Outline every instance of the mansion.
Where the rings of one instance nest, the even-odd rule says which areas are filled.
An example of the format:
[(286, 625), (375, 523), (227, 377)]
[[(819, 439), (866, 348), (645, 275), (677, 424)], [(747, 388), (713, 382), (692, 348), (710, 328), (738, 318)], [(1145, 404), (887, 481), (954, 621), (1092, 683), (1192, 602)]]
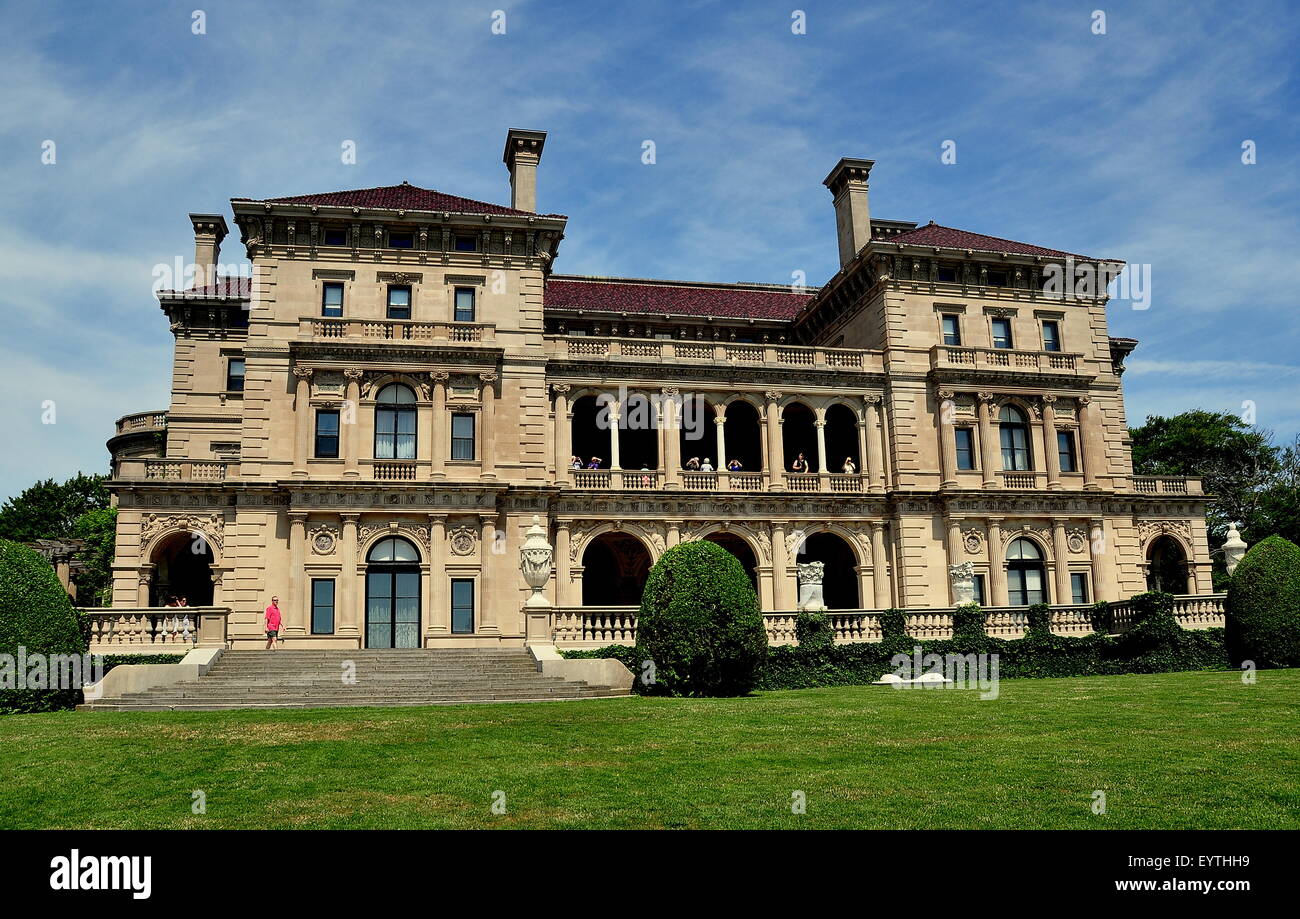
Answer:
[(986, 607), (1075, 606), (1127, 598), (1152, 586), (1187, 595), (1212, 589), (1200, 480), (1133, 476), (1120, 374), (1136, 341), (1108, 336), (1105, 288), (1062, 294), (1049, 281), (1084, 264), (1115, 274), (1123, 264), (937, 225), (871, 217), (868, 160), (843, 158), (826, 177), (837, 225), (840, 270), (819, 288), (562, 275), (557, 270), (567, 217), (538, 211), (537, 179), (546, 133), (511, 129), (504, 149), (511, 205), (483, 203), (410, 184), (267, 199), (232, 198), (231, 211), (252, 276), (217, 271), (229, 224), (222, 214), (192, 214), (197, 281), (157, 295), (175, 338), (170, 407), (121, 418), (109, 445), (118, 522), (114, 607), (157, 608), (180, 596), (191, 606), (228, 610), (228, 641), (237, 648), (264, 642), (262, 610), (277, 595), (290, 647), (450, 647), (524, 644), (526, 585), (518, 551), (536, 514), (554, 547), (554, 573), (545, 589), (564, 639), (590, 638), (582, 623), (636, 606), (649, 569), (667, 548), (686, 540), (712, 539), (740, 559), (766, 612), (796, 609), (799, 562), (824, 562), (824, 600), (832, 610), (939, 609), (953, 606), (949, 567), (972, 563), (975, 595)]

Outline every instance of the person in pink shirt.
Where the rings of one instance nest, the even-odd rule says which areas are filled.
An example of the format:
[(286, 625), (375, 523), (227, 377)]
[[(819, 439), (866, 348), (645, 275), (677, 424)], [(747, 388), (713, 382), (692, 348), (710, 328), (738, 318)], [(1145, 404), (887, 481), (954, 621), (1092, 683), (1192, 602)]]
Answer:
[(278, 597), (272, 596), (270, 605), (265, 609), (265, 622), (267, 637), (266, 650), (274, 650), (281, 625), (281, 612), (278, 606)]

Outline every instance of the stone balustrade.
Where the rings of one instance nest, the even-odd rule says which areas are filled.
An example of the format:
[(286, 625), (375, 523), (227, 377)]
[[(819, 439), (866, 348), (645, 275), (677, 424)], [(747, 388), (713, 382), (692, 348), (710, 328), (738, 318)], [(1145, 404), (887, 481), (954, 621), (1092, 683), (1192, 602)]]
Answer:
[(940, 345), (931, 348), (931, 367), (935, 370), (975, 370), (1020, 371), (1037, 374), (1048, 373), (1056, 375), (1080, 376), (1084, 355), (1080, 353), (1071, 353), (959, 346)]
[(1144, 477), (1136, 476), (1132, 478), (1133, 491), (1142, 494), (1179, 495), (1204, 495), (1201, 478), (1190, 477)]
[(167, 426), (168, 413), (164, 411), (154, 411), (131, 414), (118, 419), (116, 423), (116, 434), (120, 435), (140, 432), (159, 431), (165, 430)]
[(495, 328), (493, 324), (457, 322), (435, 322), (408, 320), (314, 317), (302, 317), (299, 321), (299, 337), (314, 339), (362, 339), (376, 341), (473, 343), (495, 343)]
[[(1225, 626), (1226, 592), (1201, 595), (1175, 595), (1172, 613), (1177, 622), (1185, 629), (1221, 628)], [(1130, 600), (1109, 604), (1112, 633), (1122, 633), (1133, 626), (1134, 610)]]
[(227, 642), (227, 623), (231, 610), (227, 607), (198, 606), (194, 607), (137, 607), (83, 608), (78, 611), (90, 622), (89, 652), (93, 654), (162, 653), (183, 654), (194, 647), (224, 647)]
[(159, 458), (137, 459), (125, 458), (119, 463), (118, 478), (127, 479), (201, 481), (223, 481), (232, 477), (232, 467), (237, 468), (238, 464), (224, 461)]
[(545, 336), (547, 353), (552, 357), (590, 359), (702, 362), (726, 366), (779, 367), (831, 370), (882, 370), (880, 352), (813, 346), (758, 344), (582, 336)]

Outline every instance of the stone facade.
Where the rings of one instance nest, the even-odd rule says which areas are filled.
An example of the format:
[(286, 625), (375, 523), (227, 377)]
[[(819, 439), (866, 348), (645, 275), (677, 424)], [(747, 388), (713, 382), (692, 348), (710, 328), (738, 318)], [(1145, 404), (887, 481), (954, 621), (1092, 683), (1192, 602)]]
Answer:
[(512, 207), (483, 204), (410, 186), (231, 203), (253, 277), (221, 278), (214, 269), (228, 224), (220, 215), (192, 215), (200, 280), (193, 289), (159, 294), (176, 339), (171, 408), (121, 419), (111, 445), (119, 526), (113, 602), (122, 607), (160, 606), (168, 595), (231, 609), (230, 634), (236, 647), (259, 642), (262, 608), (277, 594), (285, 611), (284, 635), (298, 646), (471, 645), (523, 642), (527, 587), (518, 554), (536, 514), (554, 546), (555, 574), (544, 590), (557, 608), (632, 604), (648, 566), (676, 542), (710, 537), (736, 553), (751, 573), (765, 611), (796, 609), (799, 563), (825, 563), (824, 599), (830, 608), (950, 607), (952, 566), (969, 564), (987, 606), (1025, 601), (1120, 600), (1145, 589), (1153, 566), (1182, 580), (1183, 593), (1208, 592), (1210, 565), (1199, 480), (1133, 477), (1120, 377), (1131, 342), (1108, 337), (1104, 291), (1060, 297), (1043, 291), (1049, 269), (1083, 257), (931, 225), (871, 220), (866, 204), (870, 160), (843, 160), (826, 180), (835, 201), (842, 269), (820, 289), (570, 277), (552, 272), (567, 218), (534, 213), (543, 132), (511, 131), (504, 158), (512, 180)]

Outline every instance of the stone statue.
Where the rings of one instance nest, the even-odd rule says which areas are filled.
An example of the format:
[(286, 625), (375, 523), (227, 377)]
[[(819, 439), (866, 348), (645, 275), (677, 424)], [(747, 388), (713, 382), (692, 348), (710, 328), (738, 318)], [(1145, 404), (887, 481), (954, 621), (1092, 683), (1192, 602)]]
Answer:
[(819, 561), (797, 564), (799, 587), (799, 596), (798, 611), (827, 611), (823, 598), (823, 584), (825, 563)]
[(955, 606), (960, 606), (976, 602), (974, 575), (974, 564), (969, 562), (949, 566), (949, 572), (953, 598)]
[(549, 544), (546, 531), (540, 524), (540, 516), (534, 515), (532, 525), (526, 533), (526, 537), (520, 551), (520, 571), (525, 581), (532, 589), (532, 593), (525, 602), (526, 607), (548, 607), (550, 603), (542, 592), (550, 577), (553, 558), (553, 547)]
[(1225, 542), (1222, 547), (1226, 562), (1227, 572), (1231, 575), (1247, 551), (1248, 546), (1242, 539), (1235, 523), (1230, 523)]

